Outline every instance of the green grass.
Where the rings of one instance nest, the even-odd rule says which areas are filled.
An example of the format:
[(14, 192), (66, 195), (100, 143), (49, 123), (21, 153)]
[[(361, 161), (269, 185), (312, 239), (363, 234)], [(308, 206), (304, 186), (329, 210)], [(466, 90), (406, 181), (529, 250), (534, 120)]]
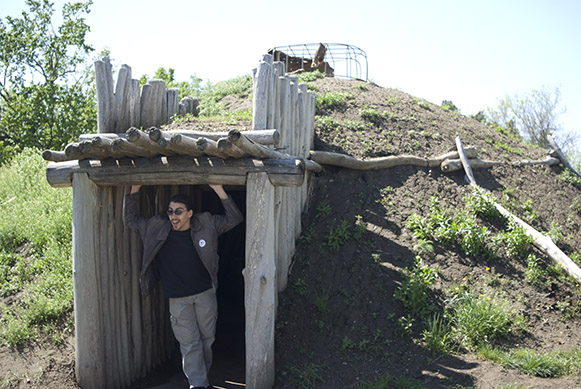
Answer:
[(576, 373), (581, 367), (581, 350), (575, 349), (568, 351), (557, 351), (545, 353), (541, 353), (530, 349), (519, 349), (507, 351), (485, 347), (479, 351), (479, 355), (485, 358), (501, 364), (505, 367), (518, 370), (528, 375), (546, 378), (556, 378), (565, 376)]
[(581, 178), (575, 174), (570, 171), (569, 169), (566, 169), (558, 175), (564, 181), (576, 187), (577, 188), (581, 189)]
[(72, 192), (70, 188), (55, 189), (49, 186), (45, 177), (46, 164), (38, 151), (28, 149), (0, 168), (0, 292), (4, 297), (19, 294), (18, 302), (9, 306), (0, 305), (1, 316), (0, 323), (0, 341), (12, 346), (26, 344), (42, 333), (56, 331), (55, 324), (71, 313), (73, 304), (71, 248)]
[(368, 381), (360, 383), (355, 388), (362, 389), (422, 389), (427, 388), (420, 381), (413, 378), (405, 377), (394, 378), (394, 377), (388, 375), (379, 378), (372, 381)]
[(323, 367), (312, 362), (310, 362), (300, 366), (293, 366), (288, 369), (288, 374), (291, 382), (296, 385), (295, 387), (299, 389), (305, 389), (316, 388), (318, 383), (322, 382)]
[(318, 113), (330, 110), (339, 108), (346, 104), (347, 99), (354, 97), (351, 93), (327, 92), (316, 96), (316, 110)]
[(518, 315), (515, 315), (507, 302), (501, 299), (488, 297), (483, 295), (478, 295), (470, 290), (461, 291), (448, 300), (449, 318), (455, 329), (459, 343), (468, 348), (477, 348), (485, 345), (492, 344), (507, 337), (510, 333), (517, 330), (522, 327), (524, 319)]

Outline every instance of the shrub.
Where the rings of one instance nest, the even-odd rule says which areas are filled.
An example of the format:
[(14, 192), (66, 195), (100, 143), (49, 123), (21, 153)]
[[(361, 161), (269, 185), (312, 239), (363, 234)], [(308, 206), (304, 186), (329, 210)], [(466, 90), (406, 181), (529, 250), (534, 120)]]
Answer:
[(0, 307), (3, 312), (0, 339), (11, 345), (23, 344), (32, 339), (38, 331), (47, 325), (58, 322), (72, 310), (73, 293), (72, 288), (71, 242), (72, 230), (72, 191), (68, 188), (54, 189), (47, 183), (45, 175), (46, 162), (42, 158), (37, 150), (27, 149), (0, 169), (0, 273), (0, 290), (2, 295), (12, 295), (21, 290), (27, 289), (27, 293), (22, 295), (22, 300), (8, 307)]

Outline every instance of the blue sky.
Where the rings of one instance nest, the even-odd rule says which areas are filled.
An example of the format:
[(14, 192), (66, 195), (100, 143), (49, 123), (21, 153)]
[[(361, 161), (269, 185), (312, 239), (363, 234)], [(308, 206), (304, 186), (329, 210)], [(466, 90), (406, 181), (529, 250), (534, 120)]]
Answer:
[[(497, 100), (508, 95), (524, 94), (534, 89), (559, 87), (562, 95), (561, 107), (567, 110), (559, 119), (563, 128), (581, 133), (581, 0), (495, 0), (481, 1), (459, 0), (422, 1), (382, 0), (337, 1), (332, 2), (297, 0), (283, 2), (265, 1), (94, 0), (87, 22), (92, 28), (87, 41), (98, 50), (109, 48), (114, 65), (127, 64), (132, 67), (134, 79), (143, 74), (152, 75), (158, 67), (175, 68), (177, 81), (188, 80), (190, 75), (217, 82), (250, 72), (265, 51), (274, 46), (319, 42), (352, 44), (367, 53), (370, 79), (382, 86), (398, 89), (437, 104), (450, 99), (466, 115), (497, 105)], [(26, 8), (24, 0), (1, 0), (0, 17), (17, 15)], [(63, 1), (55, 0), (55, 8), (59, 14)]]

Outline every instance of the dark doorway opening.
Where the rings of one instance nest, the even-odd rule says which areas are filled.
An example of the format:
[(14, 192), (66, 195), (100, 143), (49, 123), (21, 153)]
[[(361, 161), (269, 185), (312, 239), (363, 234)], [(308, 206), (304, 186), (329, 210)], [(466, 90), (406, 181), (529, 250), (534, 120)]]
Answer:
[[(233, 199), (244, 216), (244, 221), (234, 228), (220, 236), (218, 253), (220, 257), (217, 298), (218, 298), (218, 319), (216, 333), (216, 338), (213, 348), (213, 364), (209, 375), (210, 383), (216, 387), (223, 388), (241, 388), (245, 386), (245, 320), (244, 297), (244, 282), (242, 271), (245, 265), (246, 211), (246, 187), (225, 187), (226, 191)], [(189, 386), (181, 367), (181, 357), (177, 341), (171, 358), (163, 366), (157, 368), (145, 377), (134, 382), (128, 389), (187, 389)], [(203, 211), (207, 211), (213, 214), (223, 214), (223, 207), (214, 192), (206, 186), (185, 187), (183, 192), (191, 194)]]
[[(220, 236), (219, 245), (220, 267), (218, 275), (218, 289), (217, 293), (219, 313), (214, 348), (214, 360), (210, 375), (210, 382), (218, 387), (231, 388), (241, 388), (245, 382), (245, 320), (244, 297), (244, 282), (242, 271), (245, 265), (245, 253), (246, 225), (244, 221), (233, 229)], [(246, 191), (225, 188), (236, 203), (246, 220)], [(207, 209), (213, 213), (221, 213), (221, 205), (212, 192), (214, 201), (218, 201), (217, 209)]]

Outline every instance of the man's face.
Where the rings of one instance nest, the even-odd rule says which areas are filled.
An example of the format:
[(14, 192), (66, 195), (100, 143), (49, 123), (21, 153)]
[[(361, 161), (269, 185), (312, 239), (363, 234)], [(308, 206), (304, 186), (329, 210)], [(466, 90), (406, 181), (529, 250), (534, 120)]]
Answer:
[(181, 203), (174, 202), (170, 202), (168, 209), (168, 216), (171, 223), (173, 229), (179, 231), (184, 231), (190, 229), (190, 219), (193, 214), (193, 210), (187, 210), (185, 204)]

